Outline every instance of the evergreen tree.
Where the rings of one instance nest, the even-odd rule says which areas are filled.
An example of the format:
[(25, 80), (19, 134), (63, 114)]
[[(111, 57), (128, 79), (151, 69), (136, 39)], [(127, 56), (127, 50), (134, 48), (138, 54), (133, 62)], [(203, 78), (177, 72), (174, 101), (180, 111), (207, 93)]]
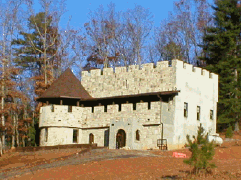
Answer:
[(241, 114), (241, 101), (240, 97), (241, 95), (240, 86), (241, 81), (240, 77), (241, 69), (241, 56), (240, 52), (241, 38), (241, 8), (239, 5), (239, 0), (216, 0), (213, 7), (214, 11), (214, 26), (206, 29), (205, 35), (203, 39), (204, 44), (202, 45), (204, 53), (204, 57), (199, 58), (202, 60), (205, 60), (207, 65), (205, 68), (215, 73), (219, 74), (219, 92), (218, 115), (218, 123), (235, 123), (235, 131), (239, 130), (239, 125)]
[(214, 146), (213, 142), (208, 142), (207, 137), (208, 136), (204, 134), (204, 128), (200, 125), (198, 128), (197, 137), (193, 136), (193, 141), (191, 140), (189, 135), (187, 135), (187, 146), (189, 147), (189, 151), (193, 153), (192, 154), (190, 158), (185, 160), (184, 159), (184, 163), (188, 164), (192, 166), (193, 166), (193, 173), (195, 174), (199, 174), (202, 169), (203, 171), (204, 169), (205, 173), (210, 173), (212, 168), (216, 167), (217, 166), (213, 163), (210, 163), (210, 162), (215, 154)]
[[(35, 84), (35, 90), (37, 95), (39, 95), (52, 83), (53, 79), (54, 69), (56, 69), (59, 63), (58, 60), (58, 52), (59, 38), (58, 29), (53, 23), (53, 17), (43, 12), (31, 16), (28, 20), (28, 24), (29, 32), (20, 32), (21, 38), (15, 40), (11, 43), (15, 45), (15, 54), (16, 56), (15, 61), (19, 67), (25, 70), (29, 70), (35, 76), (35, 80), (39, 82)], [(42, 89), (40, 93), (39, 89)]]

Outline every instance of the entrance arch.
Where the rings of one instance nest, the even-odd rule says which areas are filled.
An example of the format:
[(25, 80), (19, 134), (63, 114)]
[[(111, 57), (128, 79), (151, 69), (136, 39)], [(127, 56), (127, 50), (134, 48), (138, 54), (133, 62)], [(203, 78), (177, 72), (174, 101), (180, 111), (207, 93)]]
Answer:
[(126, 145), (126, 134), (124, 130), (123, 129), (119, 129), (116, 136), (116, 148), (118, 149), (122, 147), (125, 147)]

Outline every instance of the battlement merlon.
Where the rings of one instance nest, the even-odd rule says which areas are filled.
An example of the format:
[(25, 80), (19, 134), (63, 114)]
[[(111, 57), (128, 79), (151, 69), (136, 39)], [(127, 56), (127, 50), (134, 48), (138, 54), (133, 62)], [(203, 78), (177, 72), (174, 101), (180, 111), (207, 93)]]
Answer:
[(149, 72), (151, 73), (153, 69), (162, 70), (162, 69), (165, 70), (170, 67), (170, 68), (173, 67), (175, 71), (176, 68), (180, 69), (181, 68), (186, 70), (186, 72), (200, 74), (200, 76), (201, 76), (212, 79), (218, 79), (218, 75), (210, 72), (204, 69), (197, 67), (193, 67), (193, 65), (186, 63), (180, 60), (175, 59), (171, 61), (171, 67), (169, 66), (169, 62), (167, 61), (161, 61), (156, 63), (156, 66), (154, 66), (154, 63), (149, 63), (141, 65), (141, 67), (138, 66), (140, 65), (131, 65), (128, 67), (116, 67), (115, 70), (112, 68), (103, 68), (103, 74), (101, 69), (94, 69), (89, 71), (91, 72), (86, 71), (82, 71), (82, 80), (86, 78), (94, 78), (94, 77), (110, 75), (116, 74), (120, 74), (128, 72)]

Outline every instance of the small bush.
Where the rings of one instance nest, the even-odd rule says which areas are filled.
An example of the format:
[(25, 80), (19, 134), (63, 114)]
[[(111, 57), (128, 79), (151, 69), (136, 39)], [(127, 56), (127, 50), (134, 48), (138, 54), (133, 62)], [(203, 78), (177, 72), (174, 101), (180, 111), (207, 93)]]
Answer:
[(227, 138), (232, 138), (233, 136), (233, 130), (231, 125), (229, 125), (229, 127), (227, 129), (225, 136)]
[(204, 134), (204, 130), (202, 126), (200, 125), (198, 128), (197, 137), (193, 136), (193, 141), (191, 140), (189, 135), (187, 135), (187, 139), (188, 143), (186, 145), (192, 153), (190, 159), (184, 160), (184, 163), (188, 164), (192, 166), (193, 166), (193, 172), (194, 174), (198, 174), (201, 172), (199, 171), (204, 171), (206, 173), (211, 173), (211, 169), (217, 166), (213, 163), (208, 162), (211, 160), (212, 160), (215, 153), (214, 146), (213, 142), (208, 142), (207, 137), (207, 133), (205, 136)]

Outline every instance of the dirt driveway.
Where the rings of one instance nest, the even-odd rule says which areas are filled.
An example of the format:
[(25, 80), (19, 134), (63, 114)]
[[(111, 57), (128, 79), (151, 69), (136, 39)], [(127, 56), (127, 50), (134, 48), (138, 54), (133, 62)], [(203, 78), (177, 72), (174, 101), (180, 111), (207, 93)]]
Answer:
[[(172, 157), (173, 151), (161, 151), (157, 150), (147, 151), (119, 150), (97, 149), (88, 150), (72, 149), (63, 149), (61, 150), (47, 150), (35, 152), (13, 153), (5, 154), (0, 160), (0, 179), (72, 179), (189, 179), (194, 178), (189, 175), (190, 167), (183, 163), (183, 159)], [(240, 135), (236, 135), (233, 140), (227, 140), (221, 147), (217, 147), (215, 156), (213, 161), (216, 163), (217, 167), (213, 172), (213, 174), (207, 177), (196, 177), (193, 179), (241, 179), (241, 146)], [(187, 158), (191, 155), (187, 148), (176, 151), (187, 154)]]

